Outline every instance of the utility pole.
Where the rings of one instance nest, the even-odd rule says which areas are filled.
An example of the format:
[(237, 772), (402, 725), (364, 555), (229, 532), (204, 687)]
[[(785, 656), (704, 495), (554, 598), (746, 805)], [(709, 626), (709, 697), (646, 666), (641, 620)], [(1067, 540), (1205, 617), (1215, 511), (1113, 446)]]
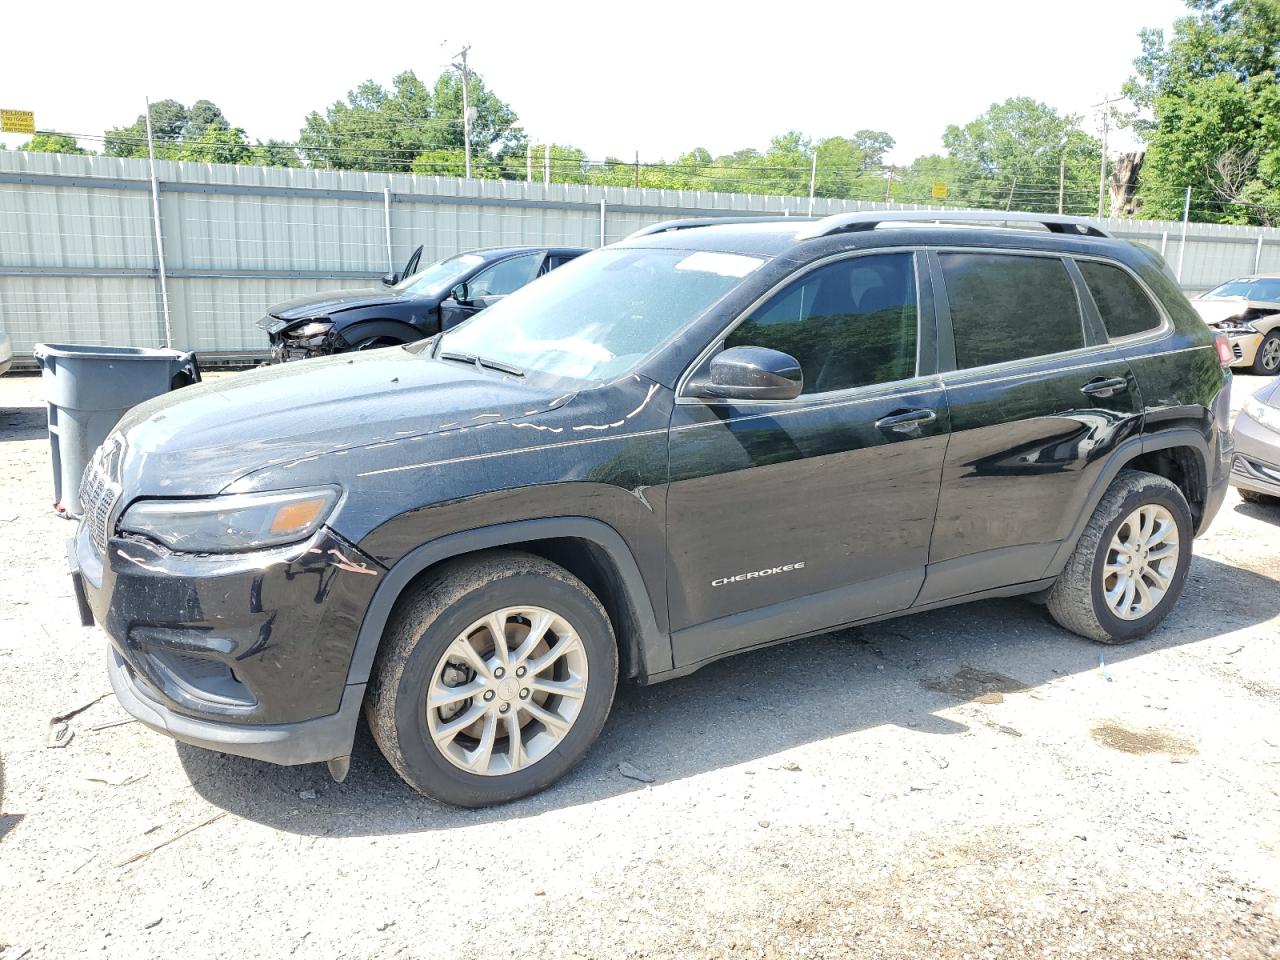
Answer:
[(1058, 215), (1064, 214), (1064, 195), (1065, 173), (1065, 147), (1060, 157), (1059, 181), (1058, 190)]
[(532, 183), (532, 146), (531, 141), (527, 141), (526, 146), (526, 179), (528, 183)]
[(812, 157), (811, 172), (811, 176), (808, 207), (808, 215), (812, 217), (814, 208), (816, 184), (816, 174), (817, 156), (816, 149)]
[(894, 167), (891, 165), (888, 170), (886, 189), (884, 200), (885, 204), (891, 202), (892, 196), (892, 189), (894, 173)]
[(146, 113), (146, 128), (152, 199), (153, 221), (156, 251), (157, 271), (162, 301), (165, 347), (172, 348), (172, 333), (169, 300), (167, 289), (167, 274), (165, 262), (160, 214), (158, 179), (156, 171), (149, 98), (145, 99)]
[(638, 189), (640, 185), (640, 169), (639, 152), (637, 149), (635, 153), (633, 186)]
[(1092, 106), (1102, 108), (1103, 116), (1102, 143), (1098, 197), (1097, 216), (1100, 219), (1104, 217), (1104, 204), (1105, 198), (1110, 104), (1118, 102), (1124, 97), (1114, 97), (1105, 99), (1098, 104)]
[(549, 143), (544, 145), (544, 185), (549, 186), (551, 182), (551, 148)]
[(1192, 188), (1189, 184), (1186, 189), (1178, 263), (1176, 274), (1177, 281), (1181, 282), (1186, 246), (1186, 241), (1189, 218), (1189, 211), (1191, 199)]
[(461, 62), (452, 64), (461, 73), (462, 83), (465, 170), (465, 178), (472, 178), (471, 112), (469, 101), (469, 73), (467, 60), (469, 45), (463, 47), (458, 56)]

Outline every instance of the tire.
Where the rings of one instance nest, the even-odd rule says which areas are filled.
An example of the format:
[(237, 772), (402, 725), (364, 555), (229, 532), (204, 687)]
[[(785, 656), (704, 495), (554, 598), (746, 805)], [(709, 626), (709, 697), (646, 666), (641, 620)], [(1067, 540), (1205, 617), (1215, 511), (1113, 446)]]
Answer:
[(1253, 363), (1249, 368), (1250, 373), (1261, 376), (1272, 376), (1280, 374), (1280, 330), (1273, 330), (1264, 337), (1259, 345)]
[[(1107, 644), (1127, 643), (1148, 633), (1162, 621), (1180, 596), (1190, 562), (1193, 531), (1191, 512), (1179, 487), (1159, 475), (1124, 469), (1108, 489), (1087, 524), (1068, 561), (1050, 591), (1047, 606), (1055, 622), (1074, 633)], [(1151, 552), (1155, 566), (1137, 566), (1140, 571), (1150, 570), (1150, 580), (1140, 572), (1143, 593), (1152, 601), (1142, 613), (1142, 592), (1129, 593), (1133, 605), (1128, 605), (1122, 588), (1117, 603), (1130, 609), (1130, 618), (1119, 616), (1108, 601), (1107, 586), (1124, 585), (1124, 575), (1107, 575), (1106, 565), (1118, 533), (1140, 509), (1153, 519), (1152, 531), (1164, 529), (1160, 518), (1168, 516), (1176, 531), (1177, 552), (1167, 559), (1154, 557), (1168, 545), (1161, 540)], [(1138, 541), (1136, 528), (1128, 526), (1119, 539)], [(1164, 592), (1155, 601), (1156, 580), (1167, 582)], [(1145, 552), (1136, 564), (1145, 564)], [(1128, 569), (1119, 563), (1115, 569)]]
[[(517, 551), (496, 551), (448, 563), (394, 611), (376, 659), (365, 713), (377, 744), (391, 765), (410, 786), (427, 796), (462, 807), (478, 807), (508, 802), (538, 792), (561, 778), (581, 760), (599, 734), (610, 711), (617, 682), (618, 649), (608, 615), (593, 593), (568, 571), (540, 557)], [(500, 658), (492, 629), (480, 622), (502, 613), (507, 656)], [(453, 696), (458, 702), (428, 709), (427, 696)], [(537, 626), (545, 626), (544, 638), (518, 658)], [(437, 741), (469, 716), (477, 718), (441, 745)], [(476, 694), (463, 700), (448, 692), (466, 685)], [(547, 694), (548, 684), (568, 692)], [(457, 656), (466, 644), (474, 656)], [(464, 767), (468, 757), (477, 758), (469, 769)]]
[(1251, 504), (1267, 506), (1280, 506), (1280, 498), (1258, 492), (1237, 487), (1237, 491), (1243, 500)]

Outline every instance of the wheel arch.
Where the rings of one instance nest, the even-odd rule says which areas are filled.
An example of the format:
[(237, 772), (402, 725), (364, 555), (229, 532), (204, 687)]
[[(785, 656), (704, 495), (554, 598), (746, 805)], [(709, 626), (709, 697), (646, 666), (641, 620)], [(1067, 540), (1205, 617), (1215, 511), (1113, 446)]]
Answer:
[(360, 626), (346, 684), (350, 685), (367, 683), (384, 631), (397, 602), (434, 570), (447, 561), (500, 548), (524, 550), (559, 564), (583, 581), (607, 609), (619, 646), (620, 676), (644, 679), (672, 668), (670, 638), (658, 628), (649, 594), (632, 552), (618, 532), (604, 522), (586, 517), (560, 517), (504, 523), (453, 534), (428, 542), (412, 550), (390, 568), (371, 601)]
[(1062, 542), (1044, 573), (1046, 577), (1055, 576), (1062, 571), (1095, 509), (1122, 469), (1135, 469), (1165, 477), (1179, 487), (1190, 506), (1197, 533), (1202, 529), (1209, 502), (1210, 476), (1209, 472), (1210, 454), (1208, 445), (1202, 434), (1192, 429), (1174, 429), (1129, 440), (1114, 451), (1092, 486), (1068, 536)]
[(404, 343), (410, 343), (422, 339), (430, 334), (404, 320), (392, 318), (370, 318), (355, 320), (337, 331), (347, 343), (352, 344), (359, 340), (371, 337), (396, 337)]

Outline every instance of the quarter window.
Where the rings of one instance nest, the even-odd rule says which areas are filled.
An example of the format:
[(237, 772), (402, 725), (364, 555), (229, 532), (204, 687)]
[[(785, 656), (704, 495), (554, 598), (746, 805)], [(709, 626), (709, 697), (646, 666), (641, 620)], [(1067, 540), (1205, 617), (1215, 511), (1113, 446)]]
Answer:
[(1077, 349), (1085, 346), (1083, 326), (1075, 287), (1061, 258), (994, 254), (947, 253), (939, 256), (950, 306), (957, 368), (962, 369), (1008, 362)]
[(1109, 336), (1113, 339), (1141, 333), (1158, 327), (1162, 323), (1161, 315), (1141, 287), (1126, 271), (1114, 266), (1094, 261), (1076, 261), (1100, 314)]
[(796, 358), (804, 374), (804, 394), (820, 393), (906, 379), (915, 375), (918, 307), (913, 253), (900, 253), (855, 257), (818, 268), (779, 292), (727, 336), (725, 348), (746, 345), (773, 348)]

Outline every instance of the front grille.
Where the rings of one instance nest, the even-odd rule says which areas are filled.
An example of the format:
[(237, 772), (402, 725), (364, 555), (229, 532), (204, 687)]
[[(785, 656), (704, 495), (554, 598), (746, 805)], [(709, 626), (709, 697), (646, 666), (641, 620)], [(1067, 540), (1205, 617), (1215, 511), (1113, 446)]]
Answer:
[(87, 467), (80, 486), (80, 497), (82, 509), (82, 520), (87, 526), (91, 541), (99, 552), (105, 554), (111, 531), (112, 515), (120, 497), (121, 463), (123, 456), (123, 440), (116, 434), (112, 434), (98, 449)]

